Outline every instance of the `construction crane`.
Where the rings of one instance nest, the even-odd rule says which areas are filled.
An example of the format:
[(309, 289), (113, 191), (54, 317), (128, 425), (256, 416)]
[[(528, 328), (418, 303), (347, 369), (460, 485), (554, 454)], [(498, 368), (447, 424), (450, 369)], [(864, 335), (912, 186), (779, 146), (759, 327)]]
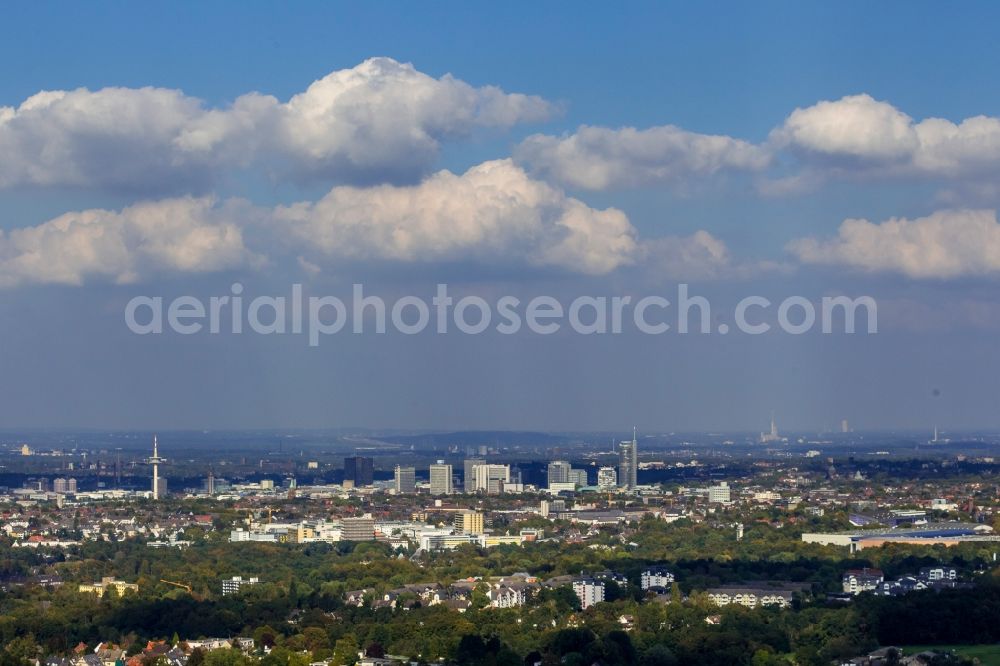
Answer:
[(168, 580), (164, 579), (160, 579), (160, 582), (177, 587), (184, 589), (189, 593), (193, 595), (192, 586), (182, 583)]

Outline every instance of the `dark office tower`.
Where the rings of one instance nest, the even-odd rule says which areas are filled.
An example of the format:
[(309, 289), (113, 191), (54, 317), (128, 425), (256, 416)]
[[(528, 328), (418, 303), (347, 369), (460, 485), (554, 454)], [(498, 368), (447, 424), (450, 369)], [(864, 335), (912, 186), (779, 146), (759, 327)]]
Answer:
[(368, 457), (355, 456), (346, 458), (344, 464), (344, 476), (345, 480), (353, 481), (355, 487), (370, 486), (373, 484), (373, 459)]
[(629, 489), (634, 489), (637, 485), (637, 478), (638, 462), (636, 434), (634, 428), (633, 441), (624, 441), (619, 444), (619, 473), (618, 482), (621, 487)]
[(406, 494), (415, 492), (415, 468), (411, 466), (404, 467), (397, 464), (394, 469), (394, 480), (395, 490), (397, 494)]

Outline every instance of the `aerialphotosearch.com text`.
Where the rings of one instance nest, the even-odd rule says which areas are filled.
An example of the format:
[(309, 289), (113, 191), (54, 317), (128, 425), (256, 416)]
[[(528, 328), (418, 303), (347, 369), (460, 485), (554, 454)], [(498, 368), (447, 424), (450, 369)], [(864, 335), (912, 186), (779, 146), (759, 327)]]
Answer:
[(184, 335), (252, 332), (261, 335), (295, 334), (307, 336), (309, 346), (318, 346), (324, 337), (344, 332), (385, 334), (389, 330), (411, 336), (430, 330), (443, 335), (453, 331), (474, 336), (492, 330), (508, 336), (526, 330), (537, 335), (551, 335), (565, 328), (581, 335), (620, 334), (630, 328), (643, 334), (660, 335), (671, 332), (725, 335), (734, 331), (756, 336), (774, 330), (794, 335), (816, 331), (855, 334), (856, 325), (863, 320), (866, 334), (877, 333), (877, 304), (872, 297), (825, 296), (818, 303), (801, 296), (790, 296), (775, 303), (762, 296), (748, 296), (738, 301), (729, 316), (715, 318), (708, 298), (690, 293), (688, 284), (680, 283), (673, 300), (661, 295), (631, 296), (579, 296), (568, 302), (542, 294), (526, 300), (508, 294), (490, 301), (478, 296), (450, 296), (447, 284), (438, 284), (431, 299), (408, 295), (388, 301), (377, 295), (365, 293), (363, 284), (354, 284), (350, 297), (304, 296), (302, 284), (293, 284), (289, 296), (246, 296), (242, 283), (233, 283), (228, 294), (203, 298), (187, 295), (167, 300), (160, 296), (136, 296), (125, 305), (125, 321), (131, 332), (142, 335), (162, 334), (165, 330)]

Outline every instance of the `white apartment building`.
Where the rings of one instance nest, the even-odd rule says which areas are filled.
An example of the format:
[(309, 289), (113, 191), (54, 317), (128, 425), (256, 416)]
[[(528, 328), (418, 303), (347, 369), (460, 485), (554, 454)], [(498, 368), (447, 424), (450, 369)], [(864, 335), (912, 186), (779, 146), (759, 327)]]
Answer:
[(240, 576), (235, 576), (230, 579), (225, 579), (221, 581), (222, 591), (222, 595), (226, 596), (239, 593), (242, 587), (253, 585), (259, 583), (259, 577), (252, 577), (245, 579)]
[(580, 601), (582, 609), (584, 610), (597, 603), (603, 602), (605, 597), (605, 587), (603, 582), (597, 581), (591, 578), (583, 578), (573, 582), (572, 586), (574, 592)]

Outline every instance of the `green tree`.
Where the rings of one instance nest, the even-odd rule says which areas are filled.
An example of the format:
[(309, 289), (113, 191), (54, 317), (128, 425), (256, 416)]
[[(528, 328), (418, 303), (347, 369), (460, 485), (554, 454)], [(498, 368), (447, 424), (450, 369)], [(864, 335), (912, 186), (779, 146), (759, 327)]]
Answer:
[(671, 650), (667, 646), (660, 644), (655, 644), (644, 652), (640, 657), (638, 661), (639, 666), (675, 666), (679, 663), (677, 658)]
[(335, 644), (331, 663), (335, 666), (353, 666), (358, 660), (359, 646), (356, 637), (352, 634), (347, 634), (339, 640)]

